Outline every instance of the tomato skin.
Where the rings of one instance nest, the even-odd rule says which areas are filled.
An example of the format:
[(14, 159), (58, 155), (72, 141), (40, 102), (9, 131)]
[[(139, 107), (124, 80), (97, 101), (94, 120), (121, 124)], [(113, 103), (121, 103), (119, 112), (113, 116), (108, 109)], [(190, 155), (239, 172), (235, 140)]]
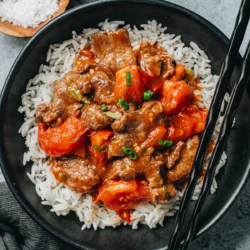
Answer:
[(38, 142), (40, 147), (46, 154), (59, 157), (68, 153), (77, 145), (79, 144), (79, 140), (73, 140), (76, 138), (81, 139), (85, 132), (90, 129), (86, 128), (84, 123), (77, 115), (73, 115), (67, 119), (61, 126), (53, 128), (48, 128), (46, 131), (45, 125), (39, 122), (38, 129)]
[(130, 224), (131, 222), (131, 216), (129, 210), (126, 210), (122, 211), (118, 211), (116, 212), (118, 216), (122, 218), (122, 219)]
[(107, 155), (107, 153), (101, 153), (96, 149), (93, 148), (94, 145), (98, 145), (100, 147), (103, 145), (108, 145), (107, 141), (112, 137), (114, 133), (111, 131), (106, 129), (104, 130), (100, 130), (92, 132), (90, 135), (91, 144), (89, 150), (91, 154), (91, 157), (95, 166), (104, 166), (106, 161)]
[[(133, 65), (125, 68), (116, 72), (116, 80), (117, 84), (114, 90), (117, 99), (122, 98), (126, 100), (127, 102), (131, 102), (130, 98), (134, 99), (132, 100), (138, 104), (139, 104), (143, 102), (143, 97), (145, 90), (145, 88), (141, 80), (139, 73), (138, 66)], [(131, 79), (131, 86), (129, 87), (125, 86), (127, 85), (126, 80), (126, 73), (130, 71), (131, 76), (134, 76)], [(129, 97), (126, 95), (125, 90), (129, 96)]]
[(160, 139), (164, 139), (166, 138), (167, 130), (165, 126), (163, 125), (159, 125), (157, 126), (151, 130), (145, 142), (143, 142), (140, 146), (141, 149), (146, 148), (155, 147), (153, 148), (158, 148), (161, 146), (158, 143), (158, 142)]
[[(118, 213), (119, 216), (122, 215), (122, 212), (126, 211), (132, 208), (142, 202), (151, 200), (150, 191), (147, 180), (142, 177), (140, 177), (134, 180), (125, 180), (127, 181), (117, 179), (115, 180), (107, 180), (100, 185), (94, 202), (102, 201), (107, 207), (120, 213)], [(125, 220), (127, 218), (120, 217)]]
[(161, 99), (159, 100), (162, 104), (164, 108), (164, 111), (166, 115), (171, 115), (177, 112), (183, 108), (188, 106), (190, 102), (191, 93), (190, 86), (184, 81), (180, 81), (178, 82), (170, 80), (166, 80), (161, 91)]
[(154, 94), (156, 94), (160, 92), (162, 88), (164, 81), (153, 73), (150, 69), (147, 68), (146, 67), (144, 72), (142, 69), (139, 69), (140, 76), (142, 81), (143, 82), (146, 89), (146, 90), (150, 90), (154, 92)]
[(167, 137), (168, 140), (171, 140), (176, 142), (181, 140), (185, 140), (191, 136), (204, 130), (208, 111), (207, 109), (200, 109), (193, 105), (191, 105), (186, 108), (183, 109), (178, 113), (169, 118), (170, 123), (170, 127), (168, 128)]
[(78, 142), (74, 148), (69, 152), (69, 154), (76, 155), (83, 158), (85, 157), (85, 137), (82, 137)]
[(170, 78), (170, 80), (176, 81), (180, 81), (184, 78), (185, 74), (185, 65), (177, 64), (175, 68), (174, 73)]

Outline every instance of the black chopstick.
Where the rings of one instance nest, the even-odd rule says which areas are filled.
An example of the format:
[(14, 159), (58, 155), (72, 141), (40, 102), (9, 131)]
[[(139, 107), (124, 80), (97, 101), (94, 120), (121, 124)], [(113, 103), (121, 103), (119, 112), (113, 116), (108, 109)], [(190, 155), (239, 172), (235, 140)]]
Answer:
[(217, 144), (216, 144), (208, 167), (206, 173), (201, 192), (199, 196), (198, 200), (195, 206), (194, 211), (192, 216), (188, 233), (183, 245), (182, 250), (187, 250), (190, 243), (194, 235), (197, 222), (200, 213), (203, 206), (205, 202), (214, 178), (215, 171), (219, 161), (222, 155), (224, 147), (229, 135), (234, 119), (237, 109), (240, 103), (245, 89), (247, 84), (250, 80), (250, 42), (249, 42), (244, 58), (241, 71), (240, 77), (238, 82), (235, 86), (231, 95), (229, 103), (225, 112), (224, 118), (221, 126)]
[(242, 1), (232, 36), (230, 42), (229, 49), (223, 64), (218, 82), (210, 107), (205, 127), (196, 155), (190, 175), (189, 181), (186, 187), (182, 200), (179, 211), (176, 217), (176, 221), (174, 231), (172, 236), (169, 242), (168, 250), (175, 250), (176, 245), (181, 228), (191, 199), (201, 170), (205, 155), (211, 139), (216, 123), (219, 114), (222, 101), (227, 90), (227, 84), (229, 83), (236, 61), (239, 49), (243, 39), (249, 19), (250, 15), (250, 0), (242, 0)]

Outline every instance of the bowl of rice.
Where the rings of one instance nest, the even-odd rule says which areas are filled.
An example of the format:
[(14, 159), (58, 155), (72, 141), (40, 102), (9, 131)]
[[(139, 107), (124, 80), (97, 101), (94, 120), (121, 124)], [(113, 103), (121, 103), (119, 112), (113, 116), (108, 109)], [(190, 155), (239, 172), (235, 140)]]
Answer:
[[(96, 34), (105, 30), (115, 31), (124, 27), (128, 32), (132, 48), (135, 50), (142, 41), (153, 41), (161, 45), (175, 63), (185, 65), (186, 69), (191, 69), (195, 76), (200, 78), (202, 108), (209, 108), (229, 41), (227, 37), (213, 25), (195, 13), (176, 5), (166, 2), (149, 0), (145, 1), (136, 0), (120, 1), (110, 1), (100, 1), (85, 5), (79, 6), (64, 13), (47, 24), (37, 32), (24, 48), (16, 60), (6, 80), (1, 96), (0, 113), (1, 121), (0, 128), (1, 132), (0, 147), (1, 157), (0, 161), (3, 173), (12, 193), (25, 210), (43, 227), (62, 240), (80, 249), (166, 249), (168, 241), (172, 233), (175, 219), (175, 215), (178, 211), (183, 191), (179, 190), (175, 196), (166, 204), (157, 205), (147, 202), (137, 205), (131, 213), (132, 217), (130, 225), (122, 220), (115, 212), (99, 204), (95, 204), (91, 195), (78, 193), (68, 188), (54, 179), (49, 170), (48, 157), (38, 146), (37, 136), (36, 110), (39, 105), (53, 100), (55, 82), (61, 78), (73, 68), (78, 52), (91, 42), (91, 35)], [(248, 93), (246, 93), (237, 113), (234, 126), (232, 130), (226, 147), (216, 171), (216, 177), (211, 188), (211, 193), (201, 214), (196, 229), (196, 238), (201, 235), (219, 220), (231, 205), (245, 184), (249, 170), (249, 161), (250, 147), (247, 142), (250, 138), (248, 127), (250, 120), (250, 106)], [(228, 85), (228, 92), (225, 96), (213, 138), (215, 142), (223, 117), (224, 108), (229, 100), (233, 84), (237, 79), (242, 58), (239, 56), (231, 81)], [(197, 199), (203, 183), (199, 182), (195, 190), (193, 200)], [(207, 155), (204, 167), (208, 164), (211, 153)], [(193, 202), (187, 214), (192, 214)]]

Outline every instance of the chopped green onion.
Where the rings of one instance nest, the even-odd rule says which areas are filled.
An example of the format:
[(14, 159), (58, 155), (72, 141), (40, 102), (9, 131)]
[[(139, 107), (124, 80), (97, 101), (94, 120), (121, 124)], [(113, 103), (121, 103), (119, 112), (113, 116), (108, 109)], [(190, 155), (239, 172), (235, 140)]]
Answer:
[(135, 153), (134, 149), (129, 148), (125, 147), (122, 148), (122, 149), (124, 153), (129, 154)]
[(169, 197), (170, 199), (170, 196), (167, 190), (165, 185), (163, 185), (163, 189), (164, 189), (163, 195), (165, 195)]
[(75, 88), (70, 88), (68, 91), (71, 96), (77, 100), (80, 101), (83, 99), (83, 95), (81, 94), (80, 90), (78, 90)]
[(88, 101), (89, 99), (90, 101), (94, 99), (94, 98), (95, 97), (92, 96), (88, 97)]
[(153, 180), (155, 181), (157, 185), (160, 185), (158, 181), (154, 178)]
[(133, 160), (136, 160), (137, 158), (137, 154), (135, 152), (131, 154), (129, 154), (129, 158)]
[(83, 107), (84, 107), (88, 104), (85, 103), (83, 103)]
[(72, 141), (79, 141), (80, 139), (76, 137), (77, 138), (72, 139)]
[(76, 81), (76, 78), (70, 78), (68, 84), (69, 87), (73, 81)]
[(127, 72), (126, 75), (126, 85), (127, 87), (131, 87), (131, 78), (133, 77), (130, 72)]
[(158, 142), (159, 145), (166, 146), (171, 146), (173, 143), (174, 142), (170, 140), (166, 140), (160, 139)]
[(143, 153), (145, 153), (146, 152), (146, 148), (144, 148), (142, 152)]
[(107, 111), (107, 108), (105, 104), (102, 104), (101, 107), (103, 111)]
[[(96, 149), (101, 153), (107, 152), (108, 150), (108, 146), (106, 145), (102, 145), (100, 148), (99, 145), (93, 145), (93, 148)], [(103, 149), (104, 147), (104, 151)]]
[(123, 64), (123, 61), (121, 61), (120, 60), (119, 65)]
[[(108, 146), (106, 145), (102, 145), (100, 148), (99, 152), (102, 153), (109, 151), (108, 150)], [(103, 148), (104, 148), (104, 149), (103, 150)]]
[(137, 159), (137, 155), (134, 150), (134, 149), (129, 148), (125, 147), (122, 148), (122, 149), (124, 153), (128, 154), (130, 159), (135, 160)]
[(128, 110), (129, 108), (129, 106), (125, 100), (120, 98), (118, 101), (122, 107), (123, 107)]
[(130, 100), (132, 102), (137, 106), (137, 105), (133, 99), (131, 98), (127, 92), (127, 91), (124, 92)]
[(118, 119), (122, 117), (122, 114), (119, 112), (114, 113), (112, 112), (104, 112), (105, 114), (113, 119)]
[(60, 178), (65, 179), (66, 178), (65, 175), (61, 174), (60, 177)]
[(144, 92), (144, 99), (146, 100), (150, 100), (152, 97), (154, 93), (155, 92), (148, 90), (150, 91)]

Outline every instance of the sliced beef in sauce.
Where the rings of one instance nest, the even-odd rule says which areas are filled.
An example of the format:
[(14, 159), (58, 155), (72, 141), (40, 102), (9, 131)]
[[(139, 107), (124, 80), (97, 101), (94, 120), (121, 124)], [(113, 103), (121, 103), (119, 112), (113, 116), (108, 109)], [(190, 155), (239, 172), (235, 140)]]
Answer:
[(93, 130), (103, 129), (104, 128), (113, 122), (113, 120), (105, 114), (100, 106), (96, 104), (91, 104), (84, 107), (81, 113), (81, 119), (83, 119), (87, 127)]
[(174, 72), (174, 66), (171, 59), (168, 55), (159, 45), (150, 43), (151, 42), (145, 42), (141, 44), (138, 57), (138, 61), (141, 68), (146, 72), (150, 71), (152, 75), (160, 77), (160, 76), (164, 78), (165, 79), (171, 76)]
[(182, 141), (178, 142), (165, 158), (166, 163), (166, 167), (169, 169), (171, 169), (175, 164), (181, 156), (181, 150), (184, 148), (182, 147), (186, 144)]
[(151, 155), (142, 154), (137, 160), (132, 160), (128, 157), (124, 157), (121, 159), (114, 161), (111, 169), (109, 178), (112, 179), (120, 178), (124, 180), (134, 179), (138, 176), (140, 175), (144, 175), (147, 179), (149, 182), (150, 187), (158, 187), (158, 186), (163, 184), (163, 180), (161, 176), (161, 174), (163, 167), (163, 163), (164, 162), (155, 160)]
[(191, 170), (196, 153), (199, 143), (199, 139), (197, 135), (192, 136), (194, 137), (188, 139), (183, 147), (181, 151), (180, 158), (173, 168), (168, 171), (167, 174), (167, 181), (172, 182), (180, 182), (188, 178)]
[(111, 126), (114, 131), (115, 135), (111, 142), (109, 146), (108, 155), (110, 159), (113, 156), (123, 156), (124, 152), (122, 151), (122, 147), (126, 147), (133, 148), (134, 143), (140, 143), (146, 140), (147, 136), (150, 132), (151, 128), (157, 125), (166, 125), (167, 119), (163, 112), (163, 108), (161, 103), (157, 101), (148, 101), (150, 102), (144, 103), (141, 109), (124, 114), (121, 118), (115, 121)]
[(116, 103), (117, 100), (114, 94), (114, 88), (116, 83), (114, 81), (110, 80), (106, 73), (100, 71), (96, 71), (91, 74), (89, 73), (83, 75), (77, 74), (73, 71), (71, 71), (62, 78), (56, 82), (54, 90), (54, 101), (51, 103), (47, 103), (39, 105), (36, 113), (37, 121), (42, 121), (48, 123), (54, 121), (60, 116), (64, 121), (73, 114), (75, 113), (79, 114), (82, 104), (69, 94), (69, 89), (73, 88), (79, 90), (83, 95), (88, 94), (94, 94), (94, 100), (99, 104), (105, 103), (110, 104)]
[(106, 30), (102, 33), (98, 33), (91, 36), (93, 47), (95, 53), (101, 60), (103, 64), (108, 66), (110, 70), (114, 73), (119, 70), (129, 65), (136, 65), (136, 59), (131, 47), (128, 31), (123, 28), (113, 32)]
[[(77, 82), (82, 82), (82, 81), (81, 77), (73, 72), (68, 72), (70, 73), (65, 74), (65, 76), (56, 82), (54, 89), (54, 101), (51, 103), (46, 103), (39, 105), (37, 109), (36, 116), (38, 122), (42, 121), (46, 123), (48, 123), (54, 121), (59, 117), (60, 117), (64, 120), (65, 120), (75, 113), (79, 113), (82, 106), (82, 104), (77, 101), (73, 98), (70, 97), (68, 93), (68, 88), (67, 84), (71, 81), (76, 83), (73, 84), (77, 84)], [(82, 87), (86, 92), (90, 92), (91, 90), (88, 85), (83, 83)]]
[(169, 200), (173, 197), (174, 197), (177, 192), (175, 188), (172, 183), (167, 183), (164, 185), (159, 187), (153, 188), (151, 188), (151, 193), (150, 191), (152, 202), (153, 202), (157, 204), (164, 204), (168, 203)]
[(117, 103), (117, 100), (114, 93), (114, 89), (116, 84), (116, 82), (111, 80), (108, 76), (108, 75), (101, 71), (96, 71), (93, 73), (89, 75), (90, 82), (94, 90), (94, 101), (98, 103), (99, 104), (105, 103), (106, 104), (113, 104)]
[(54, 175), (59, 182), (63, 183), (68, 186), (71, 190), (79, 192), (84, 192), (93, 191), (94, 186), (99, 183), (99, 177), (96, 173), (95, 169), (91, 166), (89, 160), (79, 157), (66, 155), (61, 157), (58, 161), (54, 158), (51, 159), (51, 170)]

